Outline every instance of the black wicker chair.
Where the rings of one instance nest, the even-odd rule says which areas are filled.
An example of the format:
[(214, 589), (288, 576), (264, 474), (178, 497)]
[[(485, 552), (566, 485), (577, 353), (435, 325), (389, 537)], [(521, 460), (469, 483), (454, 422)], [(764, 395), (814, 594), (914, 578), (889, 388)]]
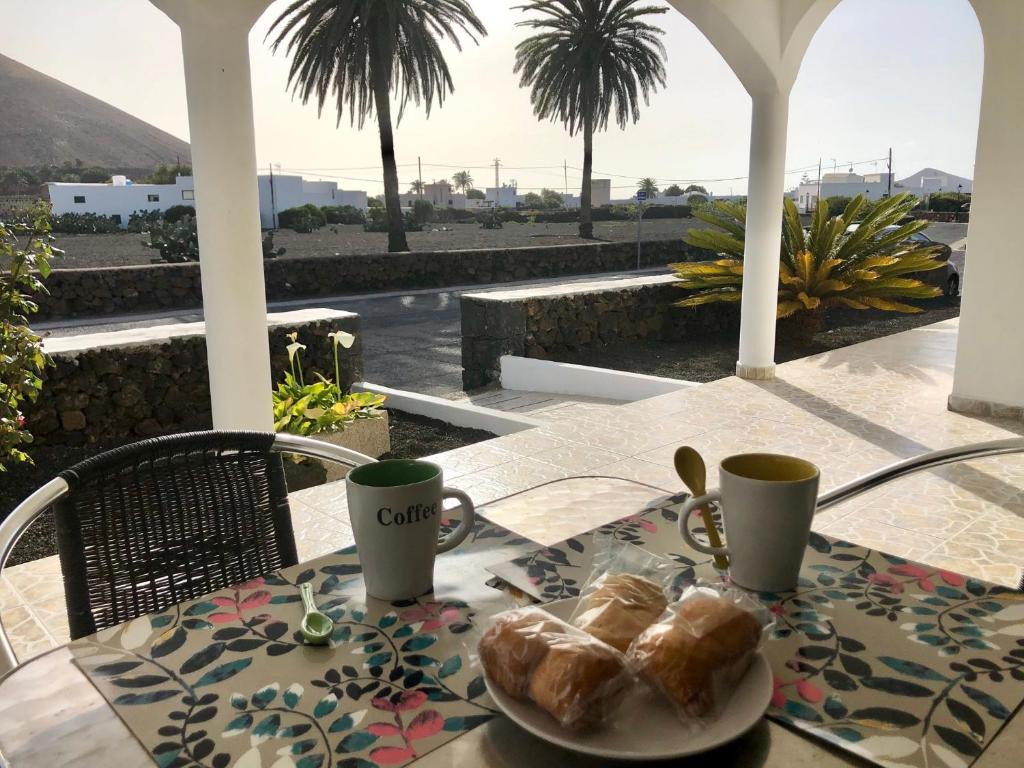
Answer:
[[(349, 450), (305, 438), (254, 432), (197, 432), (151, 439), (112, 450), (71, 467), (26, 500), (0, 527), (0, 570), (21, 532), (48, 507), (54, 510), (71, 636), (75, 639), (298, 562), (280, 452), (304, 454), (357, 466), (374, 460)], [(0, 671), (17, 663), (0, 625)]]

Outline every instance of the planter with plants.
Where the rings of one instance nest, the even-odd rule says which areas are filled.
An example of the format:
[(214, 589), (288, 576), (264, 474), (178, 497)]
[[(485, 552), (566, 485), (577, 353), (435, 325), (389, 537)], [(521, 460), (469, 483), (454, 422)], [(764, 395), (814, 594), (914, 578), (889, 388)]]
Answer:
[[(356, 339), (353, 335), (340, 330), (329, 334), (334, 354), (335, 376), (333, 381), (318, 374), (315, 381), (307, 383), (302, 372), (301, 353), (307, 348), (298, 341), (297, 333), (289, 334), (288, 350), (290, 370), (284, 373), (284, 380), (273, 393), (274, 430), (322, 440), (376, 458), (390, 450), (389, 428), (387, 414), (381, 407), (386, 399), (384, 395), (366, 392), (344, 392), (340, 387), (339, 347), (350, 348)], [(347, 468), (335, 462), (322, 462), (310, 458), (291, 457), (284, 463), (288, 487), (292, 491), (342, 479), (347, 472)]]
[[(919, 244), (910, 238), (927, 227), (927, 221), (903, 221), (917, 201), (911, 195), (903, 194), (868, 204), (861, 194), (848, 202), (840, 215), (830, 216), (827, 201), (821, 201), (807, 231), (803, 227), (795, 203), (787, 197), (784, 202), (777, 309), (780, 330), (805, 343), (823, 328), (826, 310), (831, 307), (859, 310), (879, 310), (903, 313), (920, 313), (922, 308), (910, 302), (930, 299), (941, 295), (941, 290), (920, 280), (923, 272), (943, 268), (944, 262), (937, 258), (939, 246)], [(670, 264), (687, 296), (675, 306), (691, 307), (720, 302), (741, 301), (746, 208), (738, 203), (715, 201), (700, 209), (695, 215), (712, 227), (690, 230), (684, 240), (691, 245), (719, 254), (716, 260)]]

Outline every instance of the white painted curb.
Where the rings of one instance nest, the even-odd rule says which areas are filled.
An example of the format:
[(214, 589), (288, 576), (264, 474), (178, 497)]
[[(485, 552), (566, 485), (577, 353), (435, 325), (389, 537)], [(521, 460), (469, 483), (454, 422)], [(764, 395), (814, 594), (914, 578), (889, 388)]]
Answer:
[(461, 427), (480, 429), (501, 436), (541, 426), (543, 422), (521, 415), (513, 415), (463, 402), (377, 385), (369, 382), (357, 382), (352, 385), (352, 391), (370, 391), (388, 396), (385, 407), (392, 407), (398, 410), (439, 420)]
[(698, 383), (674, 379), (579, 365), (506, 355), (500, 358), (502, 388), (506, 389), (603, 398), (631, 402), (699, 386)]

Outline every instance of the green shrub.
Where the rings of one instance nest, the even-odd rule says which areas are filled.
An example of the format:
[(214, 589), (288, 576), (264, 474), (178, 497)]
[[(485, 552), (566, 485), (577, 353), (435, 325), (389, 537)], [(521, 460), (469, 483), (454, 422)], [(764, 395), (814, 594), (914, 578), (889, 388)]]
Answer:
[[(382, 207), (371, 207), (368, 212), (366, 223), (364, 225), (364, 231), (369, 232), (388, 232), (388, 219), (386, 209)], [(423, 227), (414, 218), (411, 212), (406, 212), (403, 216), (403, 227), (405, 232), (415, 232), (422, 231)]]
[(435, 210), (431, 202), (423, 199), (418, 199), (414, 201), (412, 208), (412, 218), (421, 225), (429, 222), (434, 218)]
[(261, 245), (262, 253), (264, 259), (274, 258), (286, 254), (286, 248), (282, 247), (274, 248), (274, 235), (273, 231), (267, 231), (263, 236)]
[(29, 316), (39, 310), (35, 298), (47, 292), (42, 282), (50, 275), (50, 259), (61, 252), (52, 246), (48, 205), (40, 202), (26, 214), (27, 224), (0, 225), (0, 474), (13, 463), (32, 462), (22, 448), (33, 441), (21, 409), (23, 403), (35, 401), (43, 385), (41, 375), (49, 360), (42, 348), (42, 339), (29, 326)]
[(324, 216), (326, 224), (338, 224), (353, 225), (365, 223), (365, 216), (362, 210), (350, 205), (337, 205), (335, 206), (325, 206), (320, 209)]
[(486, 200), (486, 194), (481, 190), (475, 188), (471, 188), (466, 191), (466, 195), (467, 199)]
[(326, 225), (327, 221), (324, 213), (317, 206), (309, 203), (281, 211), (278, 215), (278, 226), (282, 228), (288, 228), (300, 233), (309, 233)]
[(114, 217), (90, 213), (65, 213), (53, 218), (52, 225), (52, 231), (67, 234), (94, 234), (113, 233), (121, 231), (120, 225)]
[(476, 216), (474, 212), (469, 210), (449, 208), (435, 208), (434, 216), (434, 220), (441, 223), (463, 223), (476, 221)]
[(185, 216), (175, 221), (159, 221), (150, 228), (150, 240), (142, 242), (146, 247), (158, 250), (160, 254), (159, 260), (168, 263), (181, 263), (199, 260), (199, 247), (195, 217)]
[(163, 220), (162, 212), (158, 210), (153, 210), (149, 211), (135, 211), (130, 215), (127, 227), (128, 231), (135, 233), (141, 233), (149, 231), (151, 227)]
[(970, 193), (947, 192), (937, 192), (929, 195), (928, 200), (928, 210), (939, 212), (958, 212), (969, 210), (971, 199)]
[(824, 202), (827, 205), (828, 215), (830, 217), (840, 216), (846, 209), (852, 198), (848, 196), (831, 196), (826, 198)]
[(185, 217), (195, 217), (196, 213), (195, 208), (190, 205), (184, 205), (181, 204), (172, 206), (164, 211), (162, 217), (165, 222), (174, 223), (179, 221)]

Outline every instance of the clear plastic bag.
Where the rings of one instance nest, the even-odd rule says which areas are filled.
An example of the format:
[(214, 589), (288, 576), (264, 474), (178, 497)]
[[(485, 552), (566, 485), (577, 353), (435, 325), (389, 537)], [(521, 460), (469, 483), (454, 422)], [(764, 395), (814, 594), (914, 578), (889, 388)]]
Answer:
[(660, 617), (667, 606), (673, 578), (679, 566), (669, 559), (649, 553), (639, 547), (605, 536), (595, 542), (596, 550), (591, 574), (581, 590), (579, 602), (570, 618), (570, 623), (624, 653), (635, 638)]
[(526, 607), (497, 614), (479, 642), (478, 651), (481, 664), (490, 682), (512, 697), (533, 702), (547, 712), (568, 730), (579, 731), (609, 723), (621, 703), (622, 694), (633, 687), (635, 679), (622, 653), (536, 607)]
[(727, 704), (731, 693), (747, 671), (773, 620), (769, 611), (743, 591), (726, 585), (699, 582), (684, 591), (679, 600), (669, 605), (660, 619), (637, 637), (628, 650), (627, 659), (645, 681), (664, 694), (684, 723), (715, 719)]

